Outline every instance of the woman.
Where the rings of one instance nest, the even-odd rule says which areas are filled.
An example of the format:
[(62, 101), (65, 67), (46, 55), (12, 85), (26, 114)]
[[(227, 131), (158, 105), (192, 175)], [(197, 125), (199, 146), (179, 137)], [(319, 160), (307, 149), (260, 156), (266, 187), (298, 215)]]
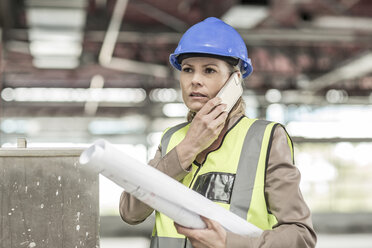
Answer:
[[(261, 247), (315, 247), (316, 236), (311, 223), (310, 212), (303, 199), (299, 189), (300, 173), (293, 164), (292, 143), (284, 128), (279, 124), (261, 120), (250, 119), (244, 115), (244, 104), (241, 97), (229, 113), (225, 112), (226, 105), (216, 96), (232, 73), (237, 72), (243, 79), (253, 71), (243, 39), (233, 28), (217, 18), (209, 18), (193, 26), (184, 34), (175, 51), (170, 57), (171, 64), (180, 71), (180, 84), (185, 105), (190, 109), (186, 122), (166, 130), (154, 159), (149, 164), (217, 203), (264, 230), (260, 237), (241, 236), (227, 231), (217, 222), (202, 217), (208, 228), (200, 230), (183, 227), (156, 211), (156, 220), (150, 247), (181, 247), (208, 248)], [(124, 221), (131, 224), (136, 224), (145, 220), (154, 210), (128, 194), (123, 192), (120, 201), (120, 213)]]

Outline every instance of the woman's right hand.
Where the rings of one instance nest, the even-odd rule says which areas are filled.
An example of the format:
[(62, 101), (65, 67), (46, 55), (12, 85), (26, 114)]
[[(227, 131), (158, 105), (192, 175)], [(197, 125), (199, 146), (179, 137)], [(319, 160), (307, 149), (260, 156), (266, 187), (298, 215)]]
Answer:
[(191, 123), (188, 131), (183, 141), (182, 140), (176, 149), (180, 160), (181, 166), (186, 170), (195, 159), (198, 154), (207, 148), (217, 139), (223, 128), (227, 117), (228, 113), (224, 111), (226, 108), (226, 104), (221, 104), (221, 100), (218, 96), (209, 100), (197, 113)]

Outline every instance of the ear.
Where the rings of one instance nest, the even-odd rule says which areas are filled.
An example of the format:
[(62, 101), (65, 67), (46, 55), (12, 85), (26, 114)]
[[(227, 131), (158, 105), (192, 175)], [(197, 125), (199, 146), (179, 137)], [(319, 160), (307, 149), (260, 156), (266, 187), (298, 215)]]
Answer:
[(233, 73), (237, 73), (240, 79), (242, 79), (242, 74), (240, 70), (237, 70)]

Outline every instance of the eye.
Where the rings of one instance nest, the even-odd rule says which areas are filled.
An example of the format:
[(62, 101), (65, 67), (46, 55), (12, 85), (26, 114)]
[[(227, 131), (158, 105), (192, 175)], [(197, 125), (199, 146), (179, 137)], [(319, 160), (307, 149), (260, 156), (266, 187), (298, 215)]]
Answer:
[(182, 71), (185, 72), (192, 72), (192, 69), (190, 67), (186, 67), (186, 66), (182, 68)]
[(209, 74), (214, 73), (217, 71), (215, 69), (207, 67), (205, 70), (206, 73)]

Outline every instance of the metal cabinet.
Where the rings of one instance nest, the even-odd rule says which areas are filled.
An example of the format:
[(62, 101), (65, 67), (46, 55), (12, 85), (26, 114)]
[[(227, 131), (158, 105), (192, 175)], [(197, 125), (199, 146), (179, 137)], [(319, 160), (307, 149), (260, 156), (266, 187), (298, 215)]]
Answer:
[(68, 248), (83, 247), (99, 247), (99, 195), (98, 174), (88, 170), (78, 163), (78, 159), (83, 149), (44, 149), (16, 148), (14, 149), (0, 149), (0, 248), (25, 247), (29, 248), (38, 247)]

